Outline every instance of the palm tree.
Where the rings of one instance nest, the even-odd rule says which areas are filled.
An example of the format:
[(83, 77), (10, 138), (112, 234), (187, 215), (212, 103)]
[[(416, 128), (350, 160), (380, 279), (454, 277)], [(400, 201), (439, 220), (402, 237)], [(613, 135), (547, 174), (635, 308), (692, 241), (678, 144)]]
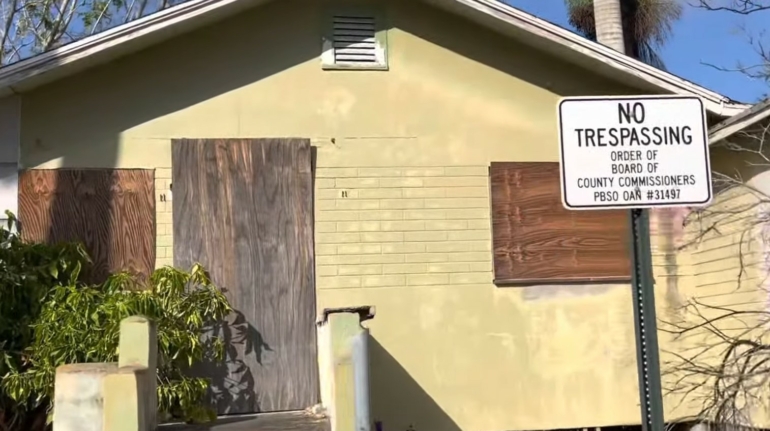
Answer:
[[(569, 22), (586, 37), (592, 40), (597, 40), (597, 20), (603, 39), (602, 43), (619, 50), (612, 42), (618, 43), (618, 31), (619, 27), (625, 35), (623, 42), (625, 54), (629, 55), (655, 67), (666, 69), (657, 50), (667, 39), (671, 33), (673, 23), (681, 17), (682, 11), (682, 2), (677, 0), (595, 0), (596, 6), (593, 0), (565, 0), (568, 8)], [(617, 13), (619, 7), (622, 27), (617, 24)], [(599, 19), (595, 20), (595, 9)]]
[(621, 0), (593, 0), (593, 6), (594, 28), (596, 36), (595, 39), (599, 42), (622, 53), (627, 52), (625, 44), (623, 28)]

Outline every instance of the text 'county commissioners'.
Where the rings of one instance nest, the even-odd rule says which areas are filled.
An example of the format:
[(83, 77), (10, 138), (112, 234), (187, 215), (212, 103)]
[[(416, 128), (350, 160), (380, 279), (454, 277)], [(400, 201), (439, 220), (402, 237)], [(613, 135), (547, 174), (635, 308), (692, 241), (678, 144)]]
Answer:
[(693, 97), (676, 97), (651, 96), (622, 98), (564, 98), (559, 105), (559, 112), (562, 200), (567, 209), (644, 208), (662, 206), (697, 206), (709, 203), (712, 195), (708, 144), (704, 108), (700, 99)]

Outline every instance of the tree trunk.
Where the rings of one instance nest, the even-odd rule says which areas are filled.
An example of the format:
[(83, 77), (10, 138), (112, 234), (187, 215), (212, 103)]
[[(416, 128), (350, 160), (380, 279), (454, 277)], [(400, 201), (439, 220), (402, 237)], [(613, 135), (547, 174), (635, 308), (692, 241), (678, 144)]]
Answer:
[(625, 53), (625, 45), (623, 31), (621, 8), (621, 0), (593, 0), (596, 33), (598, 42), (615, 50), (621, 53)]

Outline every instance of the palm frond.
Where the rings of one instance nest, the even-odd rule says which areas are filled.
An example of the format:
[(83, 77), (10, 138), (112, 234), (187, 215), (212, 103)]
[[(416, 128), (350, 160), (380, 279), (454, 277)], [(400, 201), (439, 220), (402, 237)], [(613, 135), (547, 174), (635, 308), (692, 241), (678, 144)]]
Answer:
[(658, 53), (654, 47), (647, 42), (642, 42), (635, 46), (636, 50), (633, 54), (633, 57), (645, 63), (661, 70), (667, 71), (667, 69), (662, 58)]

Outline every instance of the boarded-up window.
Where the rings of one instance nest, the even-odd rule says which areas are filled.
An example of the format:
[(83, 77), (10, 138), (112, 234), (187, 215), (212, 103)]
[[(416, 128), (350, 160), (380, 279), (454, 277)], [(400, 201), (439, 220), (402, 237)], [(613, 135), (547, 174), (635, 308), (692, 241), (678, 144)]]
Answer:
[(630, 264), (628, 244), (628, 211), (569, 211), (564, 208), (561, 202), (558, 163), (538, 163), (492, 163), (490, 171), (491, 179), (492, 218), (495, 282), (501, 284), (546, 282), (625, 281), (630, 280)]
[(54, 170), (28, 170), (21, 173), (19, 183), (19, 215), (22, 238), (27, 241), (53, 243), (64, 241), (78, 241), (84, 243), (94, 263), (92, 270), (84, 275), (89, 282), (101, 282), (111, 273), (124, 270), (143, 275), (151, 274), (155, 263), (155, 221), (154, 174), (152, 170), (124, 169), (58, 169)]

